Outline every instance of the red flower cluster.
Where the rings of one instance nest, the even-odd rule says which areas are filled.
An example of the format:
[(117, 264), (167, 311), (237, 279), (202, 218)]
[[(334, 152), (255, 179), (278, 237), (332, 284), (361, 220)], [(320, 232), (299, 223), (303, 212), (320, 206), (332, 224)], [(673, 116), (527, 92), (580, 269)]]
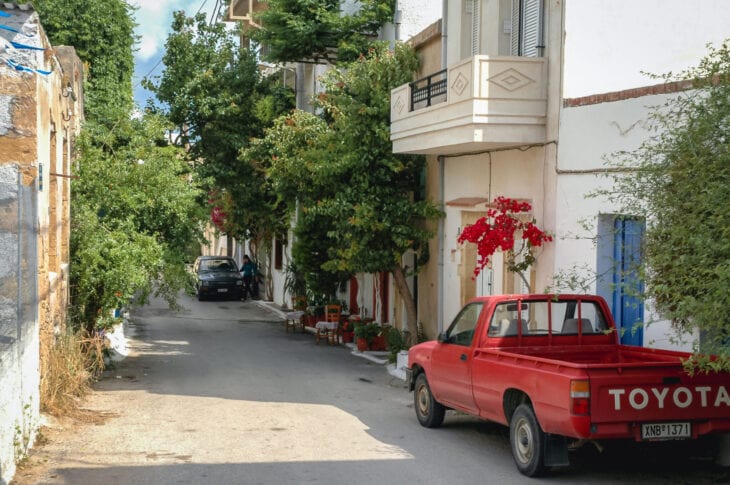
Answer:
[(514, 251), (515, 235), (519, 230), (522, 239), (526, 241), (525, 250), (529, 251), (530, 247), (538, 247), (547, 242), (552, 241), (552, 237), (537, 227), (533, 221), (521, 221), (516, 214), (531, 212), (532, 207), (528, 202), (524, 202), (500, 196), (493, 201), (494, 208), (490, 208), (487, 212), (487, 217), (480, 218), (475, 223), (464, 228), (458, 238), (458, 243), (470, 242), (476, 244), (478, 253), (477, 266), (474, 270), (475, 277), (488, 264), (489, 260), (497, 250), (508, 251)]
[(213, 223), (221, 232), (225, 232), (226, 216), (225, 212), (220, 208), (214, 206), (211, 210), (211, 219)]

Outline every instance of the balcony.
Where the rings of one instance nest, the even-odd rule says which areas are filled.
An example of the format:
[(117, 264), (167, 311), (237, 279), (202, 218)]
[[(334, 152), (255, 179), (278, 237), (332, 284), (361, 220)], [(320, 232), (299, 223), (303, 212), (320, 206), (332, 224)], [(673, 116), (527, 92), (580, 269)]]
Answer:
[(546, 142), (547, 78), (547, 63), (545, 58), (512, 57), (497, 57), (480, 55), (463, 60), (441, 72), (418, 81), (400, 86), (391, 91), (391, 139), (394, 153), (449, 155)]
[(231, 0), (225, 19), (227, 21), (240, 21), (244, 29), (255, 28), (259, 27), (254, 18), (255, 14), (266, 8), (266, 3), (258, 0)]

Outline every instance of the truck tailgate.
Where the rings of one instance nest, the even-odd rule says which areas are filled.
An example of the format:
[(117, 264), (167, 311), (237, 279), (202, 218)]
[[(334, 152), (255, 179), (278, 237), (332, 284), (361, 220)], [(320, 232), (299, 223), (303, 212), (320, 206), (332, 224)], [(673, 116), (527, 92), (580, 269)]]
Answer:
[[(593, 433), (601, 435), (632, 435), (637, 439), (649, 439), (652, 431), (641, 426), (656, 423), (657, 439), (671, 438), (664, 433), (677, 433), (677, 438), (695, 436), (722, 429), (730, 429), (730, 397), (728, 393), (730, 381), (729, 374), (714, 374), (689, 376), (679, 364), (645, 364), (628, 364), (615, 367), (595, 367), (588, 370), (590, 381), (590, 413)], [(681, 423), (674, 431), (661, 428), (671, 423)]]

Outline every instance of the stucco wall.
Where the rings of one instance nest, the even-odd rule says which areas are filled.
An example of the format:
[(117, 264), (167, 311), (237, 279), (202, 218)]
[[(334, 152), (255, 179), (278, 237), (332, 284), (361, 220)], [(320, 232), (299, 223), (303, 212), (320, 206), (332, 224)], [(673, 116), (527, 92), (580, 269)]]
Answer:
[(9, 481), (15, 472), (16, 463), (33, 443), (39, 420), (44, 358), (53, 346), (55, 333), (64, 331), (67, 310), (70, 200), (70, 178), (73, 137), (79, 130), (82, 114), (82, 65), (72, 48), (61, 48), (55, 53), (43, 33), (37, 15), (31, 8), (4, 2), (1, 7), (11, 15), (2, 22), (23, 34), (7, 30), (0, 32), (4, 41), (13, 41), (43, 49), (7, 49), (2, 53), (4, 60), (11, 60), (30, 70), (49, 71), (49, 75), (9, 68), (4, 61), (0, 65), (0, 203), (0, 341), (0, 484)]
[(0, 165), (0, 255), (0, 311), (0, 397), (0, 483), (8, 482), (15, 472), (15, 462), (33, 440), (38, 422), (40, 397), (39, 392), (40, 375), (39, 370), (39, 328), (37, 316), (37, 284), (36, 275), (37, 257), (35, 232), (36, 222), (36, 191), (34, 185), (24, 185), (24, 178), (18, 163), (5, 163)]
[[(458, 312), (464, 300), (475, 295), (461, 295), (465, 281), (471, 278), (476, 260), (466, 260), (464, 246), (457, 244), (457, 239), (462, 227), (462, 213), (467, 212), (483, 213), (487, 210), (484, 202), (473, 205), (461, 205), (457, 200), (465, 198), (491, 200), (498, 196), (531, 200), (533, 207), (533, 216), (539, 221), (543, 221), (544, 199), (544, 172), (545, 147), (534, 147), (524, 151), (518, 149), (458, 157), (445, 157), (444, 198), (446, 202), (446, 211), (444, 239), (444, 326), (448, 325)], [(498, 252), (492, 261), (495, 270), (493, 292), (498, 294), (503, 292), (502, 274), (501, 270), (502, 258)], [(544, 288), (548, 268), (537, 276), (536, 290)]]

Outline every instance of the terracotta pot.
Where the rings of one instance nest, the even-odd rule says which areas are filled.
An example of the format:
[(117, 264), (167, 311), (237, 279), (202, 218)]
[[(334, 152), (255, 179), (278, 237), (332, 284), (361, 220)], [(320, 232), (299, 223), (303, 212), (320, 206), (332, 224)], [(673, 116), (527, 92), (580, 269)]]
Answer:
[(354, 333), (349, 331), (343, 331), (342, 334), (342, 339), (344, 343), (349, 343), (353, 342), (354, 338)]
[(379, 351), (383, 351), (386, 350), (387, 343), (385, 337), (383, 336), (376, 336), (371, 344), (371, 350)]
[(367, 340), (364, 338), (358, 338), (356, 339), (357, 349), (360, 351), (364, 351), (369, 350), (369, 346)]

